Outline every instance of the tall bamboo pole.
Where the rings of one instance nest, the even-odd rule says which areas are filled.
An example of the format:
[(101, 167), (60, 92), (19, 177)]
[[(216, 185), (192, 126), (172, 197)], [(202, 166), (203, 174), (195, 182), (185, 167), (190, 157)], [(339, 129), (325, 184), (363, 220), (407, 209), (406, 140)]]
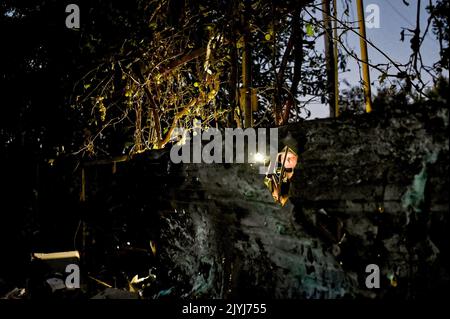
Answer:
[(251, 100), (251, 53), (250, 36), (250, 32), (248, 22), (248, 18), (250, 7), (246, 1), (245, 9), (243, 15), (244, 32), (243, 37), (242, 63), (242, 69), (243, 93), (245, 94), (244, 99), (244, 128), (252, 127), (253, 125), (252, 115)]
[(357, 6), (359, 24), (360, 38), (360, 43), (361, 55), (363, 74), (363, 83), (364, 93), (366, 108), (366, 112), (368, 113), (372, 111), (371, 92), (370, 77), (368, 61), (368, 57), (366, 37), (365, 24), (365, 20), (363, 8), (364, 8), (363, 4), (363, 0), (356, 0)]

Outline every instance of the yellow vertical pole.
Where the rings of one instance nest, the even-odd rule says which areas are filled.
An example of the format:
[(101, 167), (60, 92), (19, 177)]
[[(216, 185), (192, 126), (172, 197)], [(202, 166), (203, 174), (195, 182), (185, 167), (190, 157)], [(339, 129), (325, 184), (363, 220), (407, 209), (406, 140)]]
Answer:
[(334, 82), (335, 88), (334, 86), (335, 95), (334, 93), (335, 103), (335, 117), (339, 117), (339, 92), (338, 71), (338, 43), (337, 22), (337, 7), (336, 0), (333, 0), (333, 13), (334, 21), (333, 26), (334, 28), (333, 32), (334, 40), (333, 44), (334, 58)]
[(248, 128), (253, 126), (252, 110), (251, 103), (251, 50), (249, 29), (248, 22), (246, 19), (247, 12), (245, 12), (244, 21), (246, 25), (245, 27), (243, 39), (244, 39), (242, 55), (242, 79), (243, 87), (242, 91), (244, 95), (243, 102), (244, 100), (244, 127)]
[(360, 36), (360, 42), (361, 56), (363, 72), (363, 84), (365, 100), (366, 108), (366, 112), (368, 113), (372, 111), (371, 95), (370, 76), (368, 62), (367, 44), (366, 39), (365, 24), (365, 20), (363, 8), (363, 0), (356, 0), (357, 6), (359, 24)]
[(243, 98), (244, 104), (244, 128), (248, 128), (253, 126), (251, 102), (251, 70), (250, 49), (248, 41), (248, 36), (244, 36), (244, 44), (242, 56), (242, 68), (243, 88), (244, 100)]

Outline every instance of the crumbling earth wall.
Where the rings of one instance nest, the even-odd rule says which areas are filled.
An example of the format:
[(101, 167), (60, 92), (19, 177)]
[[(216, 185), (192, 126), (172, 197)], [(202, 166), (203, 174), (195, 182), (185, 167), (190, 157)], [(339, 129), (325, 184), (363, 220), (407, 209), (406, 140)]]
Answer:
[[(172, 279), (188, 283), (179, 294), (185, 297), (214, 297), (259, 296), (281, 298), (380, 298), (385, 297), (418, 298), (444, 295), (449, 287), (448, 184), (448, 110), (421, 109), (382, 115), (374, 114), (353, 118), (317, 120), (291, 125), (280, 129), (280, 137), (291, 134), (304, 146), (291, 188), (291, 203), (282, 208), (274, 204), (256, 168), (246, 164), (225, 165), (189, 164), (182, 167), (183, 182), (169, 196), (172, 209), (162, 215), (162, 258), (171, 265)], [(381, 288), (368, 290), (364, 282), (368, 275), (365, 271), (368, 264), (376, 264), (381, 270)], [(339, 237), (335, 243), (327, 234), (332, 234), (339, 223), (343, 226)], [(322, 214), (331, 222), (327, 225), (320, 222)]]
[[(140, 154), (128, 162), (86, 167), (86, 202), (77, 206), (80, 186), (78, 163), (55, 165), (41, 170), (41, 182), (48, 185), (39, 190), (40, 208), (32, 238), (30, 251), (26, 252), (82, 249), (82, 272), (119, 288), (128, 288), (128, 282), (136, 273), (141, 277), (151, 272), (156, 280), (150, 284), (144, 297), (223, 298), (241, 297), (298, 298), (401, 298), (443, 297), (449, 289), (448, 178), (448, 110), (431, 107), (371, 114), (355, 117), (307, 121), (280, 128), (280, 141), (289, 134), (299, 143), (301, 152), (290, 189), (290, 200), (284, 208), (275, 204), (257, 167), (247, 164), (172, 164), (166, 150)], [(380, 289), (368, 289), (365, 284), (368, 264), (376, 264), (381, 270)], [(55, 192), (70, 205), (70, 214), (62, 210), (63, 206), (54, 207)], [(84, 276), (82, 289), (87, 283), (96, 284)]]

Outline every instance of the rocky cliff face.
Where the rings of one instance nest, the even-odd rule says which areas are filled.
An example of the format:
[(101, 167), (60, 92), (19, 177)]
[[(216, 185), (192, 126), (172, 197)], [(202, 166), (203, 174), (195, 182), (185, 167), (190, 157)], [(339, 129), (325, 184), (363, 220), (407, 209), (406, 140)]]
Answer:
[(176, 191), (180, 194), (172, 201), (174, 210), (164, 215), (163, 240), (166, 244), (163, 258), (173, 265), (173, 273), (183, 274), (183, 280), (191, 284), (181, 295), (188, 297), (243, 297), (247, 296), (285, 298), (338, 298), (352, 293), (353, 282), (332, 254), (331, 249), (318, 238), (305, 232), (302, 226), (294, 221), (293, 206), (289, 205), (282, 208), (273, 203), (272, 198), (256, 168), (241, 164), (226, 168), (222, 165), (189, 165), (185, 171), (187, 181)]
[[(323, 208), (329, 215), (339, 218), (343, 223), (347, 236), (341, 245), (341, 253), (338, 257), (342, 262), (347, 274), (358, 280), (359, 288), (364, 287), (364, 269), (367, 264), (376, 264), (380, 267), (382, 276), (381, 289), (373, 289), (369, 296), (386, 297), (390, 296), (407, 297), (424, 297), (439, 296), (449, 284), (449, 237), (447, 233), (449, 208), (448, 203), (448, 110), (422, 111), (392, 114), (388, 117), (368, 116), (347, 121), (321, 121), (309, 123), (302, 129), (307, 141), (301, 167), (293, 183), (292, 198), (298, 208), (298, 218), (314, 222), (318, 209)], [(295, 127), (287, 128), (296, 131)]]
[[(405, 297), (437, 296), (449, 287), (448, 183), (448, 114), (446, 110), (392, 114), (388, 119), (373, 115), (350, 119), (312, 121), (281, 128), (281, 137), (289, 132), (304, 146), (291, 188), (291, 203), (282, 208), (274, 204), (256, 168), (246, 164), (224, 165), (190, 164), (179, 167), (180, 184), (166, 195), (171, 207), (161, 215), (161, 257), (170, 270), (169, 277), (175, 288), (174, 293), (186, 297), (213, 297), (258, 296), (282, 298)], [(366, 289), (365, 281), (368, 275), (365, 271), (368, 264), (376, 264), (381, 270), (381, 289)], [(177, 284), (183, 282), (183, 288)]]
[[(152, 281), (145, 296), (152, 298), (167, 296), (191, 298), (267, 297), (274, 298), (415, 298), (445, 295), (449, 287), (448, 182), (448, 109), (423, 109), (381, 115), (373, 114), (358, 117), (309, 121), (280, 128), (280, 140), (289, 133), (300, 145), (301, 152), (290, 189), (290, 200), (284, 208), (275, 204), (256, 167), (249, 164), (172, 164), (167, 154), (141, 154), (129, 162), (117, 163), (112, 171), (110, 165), (91, 166), (86, 169), (86, 203), (78, 207), (73, 205), (70, 218), (62, 218), (60, 207), (51, 209), (41, 204), (40, 220), (47, 228), (40, 228), (40, 244), (32, 249), (81, 249), (84, 234), (83, 272), (116, 287), (128, 288), (128, 281), (136, 274), (147, 275), (150, 268)], [(62, 172), (64, 168), (50, 168), (46, 175), (64, 176), (60, 185), (42, 174), (50, 185), (47, 192), (42, 190), (39, 195), (51, 204), (55, 189), (58, 194), (73, 193), (67, 200), (76, 201), (80, 187)], [(366, 288), (366, 266), (376, 264), (380, 270), (380, 289)], [(85, 221), (86, 229), (80, 228), (79, 218)]]

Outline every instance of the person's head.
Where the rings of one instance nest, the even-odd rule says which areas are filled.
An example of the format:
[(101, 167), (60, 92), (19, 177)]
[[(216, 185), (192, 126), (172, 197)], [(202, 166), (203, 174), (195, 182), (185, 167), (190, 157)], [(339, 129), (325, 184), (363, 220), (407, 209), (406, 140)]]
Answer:
[[(283, 163), (284, 163), (284, 167), (289, 169), (293, 169), (295, 168), (297, 164), (298, 158), (297, 154), (291, 149), (286, 146), (279, 154), (280, 156), (280, 162)], [(287, 149), (287, 154), (286, 151), (286, 147)], [(286, 156), (286, 160), (285, 158)]]

